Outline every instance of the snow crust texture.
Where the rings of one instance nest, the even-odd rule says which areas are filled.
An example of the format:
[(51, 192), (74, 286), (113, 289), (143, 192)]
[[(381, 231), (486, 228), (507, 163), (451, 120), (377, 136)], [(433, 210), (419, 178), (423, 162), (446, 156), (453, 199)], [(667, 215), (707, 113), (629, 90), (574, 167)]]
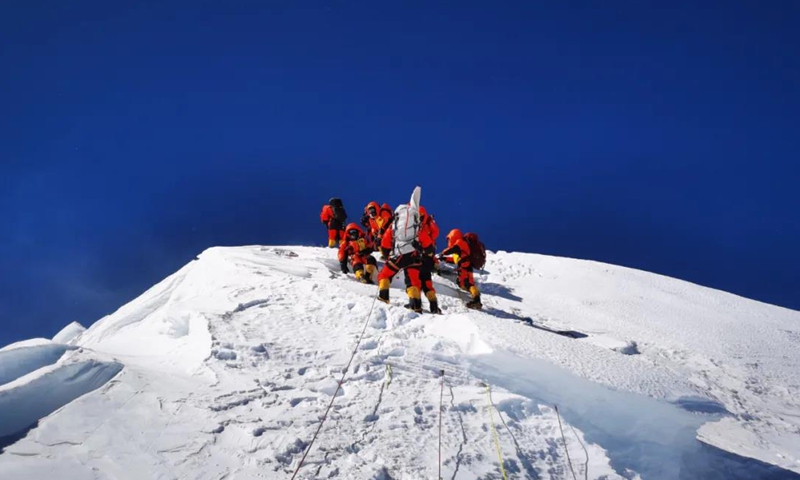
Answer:
[[(391, 307), (374, 301), (377, 290), (341, 274), (332, 250), (307, 247), (250, 247), (212, 249), (86, 331), (71, 325), (51, 341), (36, 341), (0, 349), (0, 437), (25, 435), (0, 453), (0, 478), (141, 479), (214, 479), (291, 478), (334, 394), (333, 406), (297, 478), (396, 479), (449, 478), (453, 479), (528, 478), (686, 478), (686, 468), (658, 469), (650, 448), (631, 458), (632, 444), (650, 442), (670, 451), (675, 462), (702, 453), (700, 443), (800, 473), (800, 314), (670, 278), (593, 262), (505, 252), (490, 254), (485, 272), (477, 275), (485, 306), (484, 312), (468, 311), (452, 281), (437, 276), (436, 286), (445, 315), (416, 314), (404, 309), (403, 278), (394, 279)], [(650, 439), (649, 415), (657, 411), (663, 425), (675, 424), (673, 438)], [(608, 432), (627, 422), (626, 410), (640, 416), (628, 428), (639, 437)], [(355, 358), (340, 389), (339, 379), (352, 354)], [(355, 343), (367, 321), (364, 339)]]

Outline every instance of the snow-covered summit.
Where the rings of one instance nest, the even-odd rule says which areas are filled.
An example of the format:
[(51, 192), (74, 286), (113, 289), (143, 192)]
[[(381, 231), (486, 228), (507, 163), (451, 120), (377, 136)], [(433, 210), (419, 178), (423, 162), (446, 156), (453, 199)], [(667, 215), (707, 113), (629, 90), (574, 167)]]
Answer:
[(658, 275), (594, 262), (507, 252), (490, 254), (485, 272), (477, 276), (485, 307), (481, 313), (467, 310), (452, 282), (443, 276), (434, 279), (445, 315), (416, 314), (403, 309), (402, 277), (394, 280), (391, 307), (373, 301), (377, 290), (340, 274), (333, 251), (313, 247), (253, 247), (214, 248), (85, 331), (72, 324), (53, 339), (11, 345), (0, 353), (0, 478), (122, 478), (290, 478), (317, 428), (366, 322), (366, 331), (324, 425), (296, 478), (410, 479), (441, 478), (714, 478), (794, 478), (800, 467), (800, 313)]

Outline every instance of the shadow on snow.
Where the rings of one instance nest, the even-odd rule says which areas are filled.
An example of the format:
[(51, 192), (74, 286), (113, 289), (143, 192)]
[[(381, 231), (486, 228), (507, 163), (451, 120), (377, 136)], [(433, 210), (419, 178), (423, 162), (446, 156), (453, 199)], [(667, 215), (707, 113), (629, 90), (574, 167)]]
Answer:
[(720, 418), (727, 413), (722, 406), (712, 400), (692, 397), (685, 397), (673, 403), (627, 392), (617, 391), (577, 376), (564, 369), (540, 360), (519, 357), (509, 353), (498, 351), (491, 354), (473, 357), (470, 361), (472, 373), (490, 383), (532, 400), (534, 404), (557, 405), (564, 419), (584, 432), (585, 439), (605, 449), (614, 469), (627, 478), (632, 478), (631, 469), (645, 479), (716, 480), (800, 480), (800, 475), (760, 461), (743, 457), (703, 443), (696, 439), (696, 431), (703, 424)]

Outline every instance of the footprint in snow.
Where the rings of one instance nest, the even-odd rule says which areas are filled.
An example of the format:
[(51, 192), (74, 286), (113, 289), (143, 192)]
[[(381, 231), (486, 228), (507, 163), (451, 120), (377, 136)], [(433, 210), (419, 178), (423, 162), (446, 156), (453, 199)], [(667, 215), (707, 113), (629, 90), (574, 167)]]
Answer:
[(289, 401), (291, 407), (295, 407), (301, 403), (305, 401), (315, 401), (317, 397), (298, 397), (290, 400), (290, 403)]
[(370, 321), (370, 326), (377, 329), (386, 329), (387, 325), (387, 321), (386, 311), (383, 309), (378, 309), (373, 313), (373, 317)]
[(258, 344), (260, 345), (255, 345), (250, 347), (250, 349), (253, 353), (258, 355), (262, 355), (268, 358), (269, 356), (267, 352), (267, 350), (264, 344)]
[(216, 350), (212, 351), (212, 355), (219, 360), (236, 360), (237, 356), (236, 352), (232, 350), (223, 349), (221, 350)]
[(401, 357), (405, 355), (405, 349), (401, 347), (395, 347), (385, 354), (389, 357)]
[(311, 387), (312, 390), (332, 396), (335, 392), (337, 396), (345, 396), (345, 391), (344, 387), (338, 388), (338, 394), (337, 392), (337, 388), (339, 385), (337, 381), (332, 379), (322, 380), (317, 386)]

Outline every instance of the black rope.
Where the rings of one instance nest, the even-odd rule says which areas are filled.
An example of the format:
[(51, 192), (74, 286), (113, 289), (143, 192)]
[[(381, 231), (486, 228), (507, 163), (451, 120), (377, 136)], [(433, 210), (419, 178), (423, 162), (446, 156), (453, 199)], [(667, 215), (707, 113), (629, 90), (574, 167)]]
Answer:
[(577, 479), (571, 460), (569, 455), (569, 451), (567, 447), (561, 422), (558, 407), (559, 406), (555, 405), (555, 409), (557, 416), (559, 427), (561, 432), (562, 440), (564, 444), (565, 450), (569, 465), (571, 472), (572, 470), (573, 480), (578, 480)]
[(320, 432), (330, 410), (341, 387), (347, 373), (357, 352), (364, 335), (366, 331), (377, 296), (374, 298), (366, 319), (361, 333), (355, 347), (349, 360), (343, 371), (342, 376), (338, 383), (337, 387), (314, 435), (304, 453), (299, 463), (297, 468), (291, 478), (292, 480), (296, 477), (304, 463), (305, 460)]
[(580, 438), (575, 431), (574, 427), (570, 424), (569, 426), (578, 441), (582, 447), (584, 451), (586, 459), (585, 461), (584, 468), (584, 474), (585, 480), (588, 480), (588, 473), (589, 455), (587, 450), (584, 444), (581, 440)]

